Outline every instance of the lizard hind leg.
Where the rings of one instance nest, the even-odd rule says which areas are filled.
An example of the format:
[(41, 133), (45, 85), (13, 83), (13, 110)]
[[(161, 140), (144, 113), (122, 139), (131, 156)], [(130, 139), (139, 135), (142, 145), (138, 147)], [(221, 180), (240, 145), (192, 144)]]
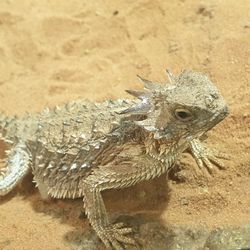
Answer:
[(0, 196), (3, 196), (10, 192), (21, 180), (28, 172), (29, 171), (30, 159), (29, 153), (24, 143), (17, 143), (11, 150), (8, 156), (8, 159), (6, 165), (5, 170), (1, 172), (0, 187)]

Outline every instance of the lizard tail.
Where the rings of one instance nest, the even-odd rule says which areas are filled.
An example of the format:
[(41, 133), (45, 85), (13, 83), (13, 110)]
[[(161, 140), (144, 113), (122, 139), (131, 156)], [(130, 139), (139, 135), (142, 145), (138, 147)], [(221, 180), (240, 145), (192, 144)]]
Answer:
[(24, 143), (19, 143), (12, 149), (11, 150), (8, 156), (8, 159), (6, 167), (6, 172), (2, 171), (0, 173), (0, 196), (3, 196), (10, 192), (21, 180), (28, 172), (30, 167), (30, 157), (28, 152)]
[(14, 125), (16, 121), (16, 117), (10, 117), (3, 115), (5, 114), (0, 113), (0, 139), (2, 139), (7, 142), (10, 142), (8, 136), (8, 132), (11, 128), (12, 126), (14, 129), (13, 124), (16, 128), (16, 126)]

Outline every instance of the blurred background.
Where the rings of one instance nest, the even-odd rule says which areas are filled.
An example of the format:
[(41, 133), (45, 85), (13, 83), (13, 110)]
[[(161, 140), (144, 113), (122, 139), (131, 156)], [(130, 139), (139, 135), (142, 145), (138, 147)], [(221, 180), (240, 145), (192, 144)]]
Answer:
[[(169, 188), (165, 186), (166, 179), (162, 178), (155, 183), (144, 184), (131, 190), (106, 193), (106, 198), (109, 211), (130, 212), (144, 209), (148, 213), (158, 214), (164, 223), (183, 224), (198, 224), (207, 225), (212, 228), (225, 225), (238, 225), (250, 223), (250, 95), (249, 75), (250, 71), (250, 48), (249, 44), (250, 20), (250, 0), (212, 0), (208, 1), (192, 0), (140, 0), (136, 1), (106, 0), (91, 1), (77, 0), (64, 1), (60, 0), (0, 0), (0, 111), (10, 115), (21, 115), (27, 112), (38, 112), (47, 106), (52, 107), (74, 99), (85, 98), (95, 101), (128, 97), (124, 89), (142, 87), (136, 77), (137, 74), (159, 82), (167, 82), (165, 69), (169, 67), (176, 75), (184, 69), (192, 69), (207, 73), (222, 92), (230, 107), (230, 116), (211, 132), (208, 142), (210, 146), (229, 154), (230, 160), (225, 162), (227, 169), (217, 173), (209, 181), (194, 173), (192, 165), (194, 162), (185, 155), (175, 172), (171, 173), (169, 183), (172, 196), (167, 195)], [(30, 183), (30, 179), (24, 182), (25, 188), (13, 192), (7, 199), (0, 201), (0, 249), (73, 249), (64, 242), (68, 241), (74, 245), (76, 239), (81, 238), (82, 225), (88, 227), (88, 222), (77, 213), (84, 213), (81, 201), (68, 202), (56, 201), (46, 204), (41, 199), (38, 193)]]

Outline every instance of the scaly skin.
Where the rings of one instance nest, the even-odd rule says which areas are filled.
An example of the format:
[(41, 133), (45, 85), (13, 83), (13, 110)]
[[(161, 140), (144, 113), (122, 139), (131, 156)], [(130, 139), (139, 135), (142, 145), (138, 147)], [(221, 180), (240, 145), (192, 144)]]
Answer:
[(0, 195), (4, 195), (12, 190), (27, 172), (31, 169), (40, 192), (43, 197), (50, 196), (56, 198), (72, 198), (83, 197), (86, 213), (92, 226), (107, 248), (122, 249), (127, 244), (135, 244), (134, 240), (129, 235), (133, 229), (124, 227), (121, 223), (112, 225), (109, 221), (101, 194), (102, 190), (113, 189), (118, 189), (134, 185), (139, 182), (154, 178), (168, 171), (184, 151), (190, 151), (201, 169), (206, 169), (210, 172), (214, 171), (212, 162), (223, 169), (223, 164), (217, 159), (225, 156), (221, 154), (216, 154), (201, 143), (201, 139), (205, 133), (225, 118), (228, 113), (227, 107), (222, 97), (216, 88), (205, 75), (189, 71), (185, 71), (175, 78), (169, 71), (168, 74), (171, 84), (165, 85), (158, 84), (139, 78), (144, 82), (145, 91), (127, 90), (131, 94), (140, 100), (125, 100), (109, 101), (102, 103), (93, 103), (86, 101), (77, 101), (52, 110), (47, 109), (40, 114), (26, 116), (22, 118), (12, 118), (0, 117), (0, 130), (3, 139), (13, 146), (8, 156), (6, 170), (1, 170), (2, 179), (0, 179)]

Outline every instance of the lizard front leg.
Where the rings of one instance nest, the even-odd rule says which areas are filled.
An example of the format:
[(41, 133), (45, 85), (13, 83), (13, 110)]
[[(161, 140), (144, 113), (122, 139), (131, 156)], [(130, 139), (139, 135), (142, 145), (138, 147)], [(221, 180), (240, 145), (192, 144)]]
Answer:
[(225, 165), (223, 163), (220, 159), (228, 159), (228, 158), (225, 154), (217, 152), (214, 150), (210, 149), (201, 143), (199, 139), (193, 139), (189, 141), (189, 144), (191, 152), (199, 168), (203, 171), (204, 167), (208, 170), (209, 173), (212, 173), (213, 169), (214, 169), (213, 164), (214, 164), (221, 169), (225, 169)]
[(131, 233), (133, 229), (127, 228), (123, 228), (123, 225), (120, 223), (113, 225), (109, 222), (104, 203), (101, 195), (101, 191), (108, 189), (122, 188), (131, 186), (141, 181), (149, 180), (166, 172), (174, 163), (179, 155), (178, 151), (174, 146), (166, 156), (166, 159), (164, 163), (157, 161), (150, 156), (145, 154), (145, 152), (139, 152), (136, 156), (137, 149), (135, 145), (130, 145), (129, 150), (123, 150), (122, 154), (117, 155), (115, 159), (110, 163), (104, 166), (99, 166), (98, 168), (94, 168), (91, 174), (83, 180), (83, 189), (85, 208), (86, 212), (91, 224), (99, 237), (108, 248), (113, 248), (118, 250), (123, 249), (123, 244), (133, 244), (135, 243), (133, 239), (127, 236), (127, 234)]
[[(107, 214), (104, 203), (102, 198), (101, 191), (108, 189), (120, 188), (130, 186), (142, 179), (145, 171), (141, 165), (141, 161), (139, 166), (135, 160), (131, 162), (130, 158), (128, 162), (125, 158), (122, 160), (113, 162), (105, 166), (101, 166), (93, 171), (91, 175), (86, 178), (83, 183), (84, 196), (84, 200), (85, 210), (91, 224), (94, 229), (99, 237), (103, 242), (107, 248), (113, 248), (118, 250), (123, 249), (123, 244), (135, 244), (135, 241), (126, 235), (132, 232), (132, 228), (124, 228), (122, 223), (115, 224), (113, 225), (109, 222)], [(141, 175), (139, 178), (139, 172), (141, 168)]]
[(85, 182), (84, 189), (84, 198), (85, 210), (89, 220), (92, 226), (96, 232), (99, 237), (103, 242), (107, 248), (114, 248), (118, 250), (123, 249), (122, 243), (127, 244), (135, 244), (135, 241), (131, 238), (126, 235), (132, 232), (132, 228), (124, 228), (122, 223), (118, 223), (113, 225), (109, 222), (104, 203), (101, 194), (100, 186), (94, 180), (90, 181), (89, 180)]

